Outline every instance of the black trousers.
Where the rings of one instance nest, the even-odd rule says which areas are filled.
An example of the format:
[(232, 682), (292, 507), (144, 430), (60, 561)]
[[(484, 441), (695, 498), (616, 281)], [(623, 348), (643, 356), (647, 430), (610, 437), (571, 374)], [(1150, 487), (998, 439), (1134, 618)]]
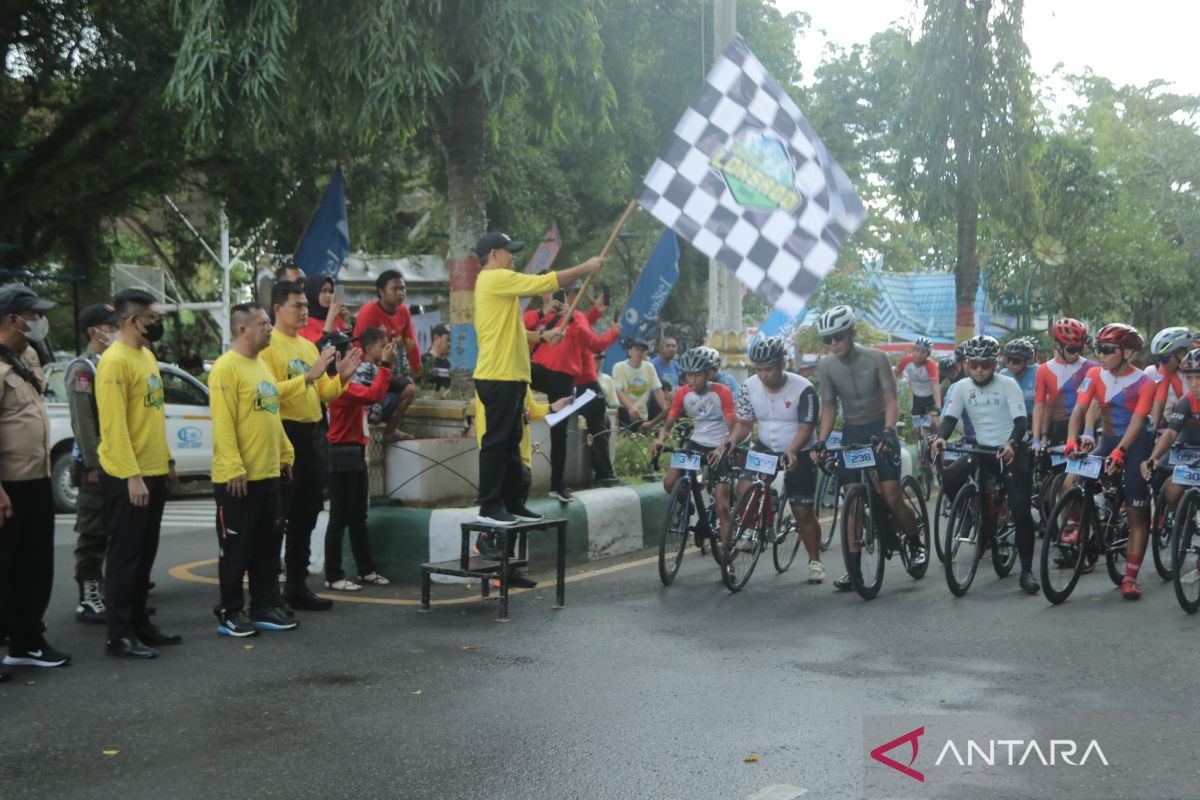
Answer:
[(104, 496), (99, 484), (88, 484), (86, 480), (86, 470), (81, 470), (83, 477), (79, 484), (76, 507), (76, 524), (74, 529), (77, 536), (77, 542), (75, 550), (75, 578), (78, 583), (93, 580), (98, 581), (103, 579), (103, 565), (108, 539), (108, 535), (104, 518)]
[(283, 517), (281, 529), (276, 531), (275, 550), (277, 554), (282, 540), (286, 538), (285, 553), (286, 580), (289, 587), (303, 584), (307, 576), (311, 553), (311, 536), (323, 505), (321, 483), (322, 467), (320, 450), (317, 441), (319, 423), (306, 423), (284, 420), (283, 425), (295, 452), (292, 481), (283, 483), (283, 500), (281, 510)]
[(248, 572), (250, 601), (252, 610), (267, 609), (279, 604), (279, 593), (277, 576), (279, 551), (275, 532), (280, 484), (279, 478), (248, 481), (245, 497), (233, 497), (225, 484), (216, 484), (214, 488), (217, 510), (219, 553), (220, 608), (231, 614), (244, 609), (243, 578)]
[[(1018, 447), (1013, 461), (1005, 467), (1003, 478), (1006, 486), (1008, 507), (1015, 526), (1015, 538), (1022, 570), (1032, 569), (1034, 538), (1034, 526), (1031, 507), (1031, 466), (1028, 448), (1023, 444)], [(947, 496), (953, 498), (967, 481), (975, 466), (976, 459), (982, 459), (983, 469), (997, 475), (1001, 469), (999, 459), (994, 456), (973, 455), (967, 458), (960, 458), (943, 471), (942, 484)]]
[(486, 429), (481, 441), (479, 457), (479, 502), (481, 513), (496, 512), (515, 505), (522, 491), (524, 466), (520, 454), (520, 444), (523, 434), (527, 383), (520, 381), (475, 380), (476, 391), (484, 407), (486, 418)]
[(106, 560), (105, 599), (108, 634), (109, 641), (133, 635), (136, 628), (149, 623), (146, 608), (150, 574), (157, 554), (162, 516), (167, 495), (167, 475), (142, 478), (150, 494), (147, 506), (137, 508), (130, 502), (126, 480), (101, 473), (101, 483), (105, 500), (105, 517), (110, 535)]
[[(564, 397), (572, 397), (574, 392), (574, 381), (571, 374), (550, 370), (538, 363), (531, 366), (532, 376), (531, 385), (534, 390), (546, 393), (550, 403)], [(565, 487), (564, 477), (567, 453), (567, 433), (569, 422), (565, 420), (550, 429), (551, 455), (551, 478), (550, 485), (552, 489), (560, 489)]]
[(331, 445), (338, 450), (353, 449), (357, 451), (357, 459), (362, 465), (360, 469), (336, 470), (332, 472), (330, 520), (325, 533), (325, 566), (326, 580), (331, 583), (345, 578), (343, 566), (343, 537), (348, 527), (351, 548), (359, 575), (367, 575), (376, 571), (371, 553), (367, 527), (368, 496), (369, 490), (364, 448), (359, 445)]
[(581, 409), (581, 413), (586, 422), (588, 434), (588, 442), (595, 481), (610, 479), (614, 476), (613, 468), (609, 454), (609, 440), (612, 434), (610, 429), (603, 389), (598, 382), (594, 382), (576, 386), (578, 394), (589, 388), (596, 393), (596, 397)]
[(49, 603), (53, 578), (54, 516), (50, 478), (21, 481), (3, 481), (3, 488), (11, 500), (13, 516), (5, 520), (0, 528), (0, 628), (10, 636), (10, 647), (14, 650), (38, 646), (44, 630), (43, 617)]

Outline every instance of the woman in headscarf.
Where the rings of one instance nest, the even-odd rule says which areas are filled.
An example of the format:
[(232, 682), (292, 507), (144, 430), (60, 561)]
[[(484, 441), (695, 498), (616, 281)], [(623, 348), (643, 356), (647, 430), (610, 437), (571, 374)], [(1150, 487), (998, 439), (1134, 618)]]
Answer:
[(318, 281), (307, 281), (305, 291), (308, 301), (308, 320), (306, 326), (299, 330), (299, 334), (316, 344), (326, 333), (343, 332), (348, 328), (349, 309), (335, 298), (335, 283), (332, 277), (325, 277)]

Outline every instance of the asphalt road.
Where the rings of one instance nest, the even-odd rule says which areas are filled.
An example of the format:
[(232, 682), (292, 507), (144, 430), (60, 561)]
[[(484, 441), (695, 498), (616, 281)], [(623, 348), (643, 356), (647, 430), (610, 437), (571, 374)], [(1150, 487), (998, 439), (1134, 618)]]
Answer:
[[(117, 661), (103, 655), (103, 629), (74, 622), (70, 532), (64, 523), (58, 534), (56, 590), (47, 621), (51, 643), (74, 654), (74, 664), (58, 670), (21, 670), (0, 689), (0, 797), (8, 798), (612, 798), (863, 797), (864, 716), (881, 714), (989, 716), (1021, 719), (1085, 713), (1176, 718), (1194, 700), (1197, 624), (1177, 607), (1169, 586), (1147, 576), (1141, 603), (1123, 602), (1102, 570), (1086, 578), (1064, 607), (1018, 593), (1015, 577), (1000, 581), (984, 570), (967, 598), (954, 600), (937, 571), (914, 583), (891, 563), (880, 598), (870, 602), (805, 583), (801, 564), (779, 577), (766, 556), (746, 590), (733, 596), (720, 585), (712, 560), (692, 553), (672, 587), (661, 587), (654, 564), (643, 557), (567, 585), (567, 608), (553, 610), (553, 586), (513, 596), (510, 623), (496, 624), (494, 601), (441, 605), (422, 615), (412, 606), (341, 602), (329, 613), (303, 615), (300, 630), (237, 641), (215, 635), (215, 586), (167, 575), (171, 566), (215, 557), (211, 530), (176, 526), (165, 533), (155, 576), (156, 622), (186, 639), (153, 662)], [(1185, 796), (1152, 778), (1136, 791), (1110, 788), (1113, 797)], [(373, 591), (370, 597), (404, 601), (416, 592), (406, 587)], [(435, 587), (435, 599), (465, 599), (462, 587)], [(1190, 741), (1176, 765), (1195, 775)], [(840, 559), (830, 553), (829, 570), (836, 578)]]

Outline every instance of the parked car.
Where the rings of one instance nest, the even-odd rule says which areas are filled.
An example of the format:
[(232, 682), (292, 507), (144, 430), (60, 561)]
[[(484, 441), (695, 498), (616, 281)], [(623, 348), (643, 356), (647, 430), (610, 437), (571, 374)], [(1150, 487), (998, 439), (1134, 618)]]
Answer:
[[(212, 429), (207, 386), (176, 366), (158, 362), (164, 386), (167, 441), (180, 478), (205, 478), (210, 475), (212, 454)], [(45, 402), (50, 417), (52, 486), (56, 513), (74, 513), (77, 491), (70, 484), (71, 454), (74, 442), (64, 380), (67, 361), (48, 364), (44, 369), (47, 379)]]

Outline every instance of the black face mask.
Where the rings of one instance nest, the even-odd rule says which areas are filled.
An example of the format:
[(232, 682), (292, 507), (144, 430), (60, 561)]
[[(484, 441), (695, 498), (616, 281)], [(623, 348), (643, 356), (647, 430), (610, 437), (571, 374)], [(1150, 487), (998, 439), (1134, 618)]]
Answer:
[(164, 322), (160, 319), (155, 321), (152, 325), (146, 326), (142, 333), (148, 342), (154, 343), (160, 340), (164, 333)]

